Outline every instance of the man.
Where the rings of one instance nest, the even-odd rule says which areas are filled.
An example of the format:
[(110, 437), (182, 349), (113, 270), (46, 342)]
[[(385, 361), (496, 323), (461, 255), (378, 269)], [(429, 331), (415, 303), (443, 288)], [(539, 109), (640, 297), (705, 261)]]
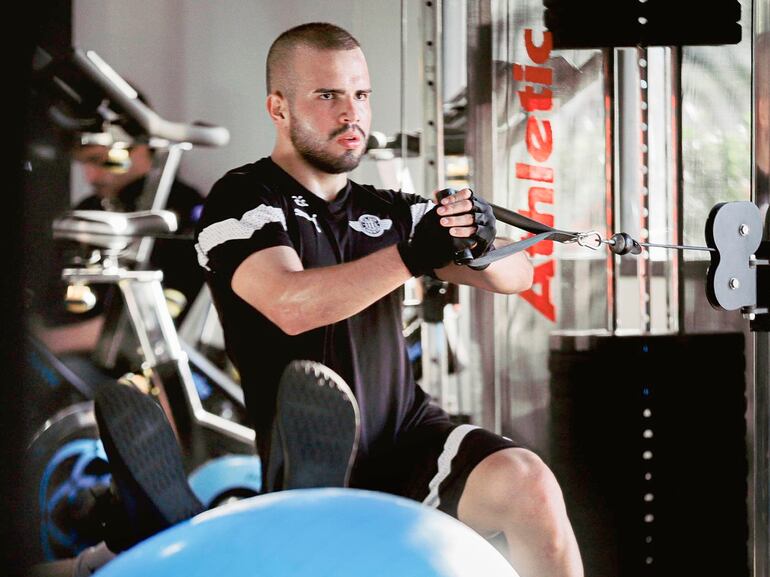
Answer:
[[(137, 143), (126, 149), (117, 149), (125, 154), (118, 158), (113, 157), (115, 151), (106, 145), (96, 144), (75, 145), (72, 155), (82, 170), (85, 178), (93, 192), (76, 204), (74, 210), (99, 210), (125, 212), (141, 210), (140, 201), (147, 176), (152, 168), (153, 152), (147, 144)], [(196, 263), (195, 252), (189, 240), (155, 239), (149, 265), (162, 271), (164, 291), (178, 321), (182, 318), (203, 284), (203, 275)], [(100, 295), (96, 308), (88, 313), (75, 316), (51, 313), (43, 321), (48, 323), (38, 334), (54, 353), (92, 351), (102, 330), (104, 306), (107, 300), (115, 297), (113, 288), (106, 289), (101, 285), (94, 285), (92, 289)], [(177, 235), (192, 235), (204, 199), (198, 191), (178, 179), (173, 182), (166, 208), (176, 214), (178, 226)], [(48, 309), (58, 308), (58, 303), (52, 303)]]
[(277, 130), (272, 156), (228, 172), (214, 186), (204, 205), (196, 246), (223, 325), (228, 352), (240, 372), (265, 471), (275, 469), (276, 448), (270, 449), (281, 372), (294, 359), (308, 359), (328, 366), (350, 384), (360, 407), (360, 440), (349, 486), (392, 492), (432, 504), (486, 535), (504, 532), (513, 564), (523, 577), (583, 575), (580, 558), (558, 484), (539, 457), (504, 438), (475, 427), (454, 425), (414, 382), (403, 342), (399, 287), (413, 275), (433, 274), (441, 279), (510, 295), (530, 287), (533, 270), (523, 252), (478, 271), (452, 262), (455, 248), (471, 247), (476, 257), (487, 251), (494, 236), (494, 220), (489, 205), (466, 188), (436, 207), (421, 197), (359, 185), (346, 178), (362, 158), (370, 125), (370, 82), (365, 58), (356, 39), (332, 24), (314, 23), (292, 28), (274, 41), (267, 58), (267, 111)]

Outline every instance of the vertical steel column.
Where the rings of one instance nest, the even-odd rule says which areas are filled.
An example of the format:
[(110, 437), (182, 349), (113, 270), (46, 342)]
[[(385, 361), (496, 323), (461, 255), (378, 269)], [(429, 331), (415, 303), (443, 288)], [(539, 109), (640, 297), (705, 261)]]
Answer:
[(424, 179), (424, 194), (430, 194), (435, 190), (443, 186), (444, 180), (443, 112), (441, 59), (442, 53), (442, 0), (428, 0), (422, 2), (423, 72), (423, 116), (421, 146), (421, 154), (425, 164)]
[[(646, 47), (637, 47), (637, 64), (639, 76), (639, 120), (640, 176), (639, 209), (640, 228), (639, 237), (642, 242), (649, 242), (649, 142), (648, 101), (648, 56)], [(644, 333), (649, 333), (651, 329), (651, 271), (649, 250), (645, 249), (639, 257), (637, 262), (639, 283), (641, 314), (640, 330)]]
[[(444, 179), (443, 97), (441, 68), (442, 48), (442, 0), (423, 0), (421, 10), (423, 70), (422, 98), (423, 104), (423, 117), (421, 139), (421, 156), (424, 166), (424, 196), (432, 195), (434, 191), (443, 187)], [(448, 386), (448, 349), (443, 322), (424, 322), (421, 333), (422, 357), (422, 383), (427, 392), (438, 399), (445, 409), (451, 410), (447, 405), (449, 395)], [(441, 298), (436, 295), (430, 298)]]
[(752, 573), (754, 577), (768, 577), (770, 573), (770, 554), (768, 542), (770, 538), (770, 521), (768, 513), (770, 498), (768, 485), (770, 481), (770, 462), (768, 458), (768, 451), (770, 447), (768, 425), (770, 418), (768, 391), (770, 387), (770, 335), (766, 332), (756, 332), (754, 336), (754, 353), (755, 357), (754, 378), (754, 387), (747, 392), (748, 441), (750, 445), (749, 476), (749, 526), (750, 554), (752, 561)]
[[(495, 190), (495, 170), (494, 153), (498, 139), (495, 128), (496, 88), (493, 72), (493, 57), (494, 23), (497, 6), (496, 0), (479, 0), (468, 4), (467, 24), (468, 36), (467, 71), (468, 115), (466, 151), (471, 160), (473, 186), (487, 196)], [(470, 289), (460, 293), (467, 296), (467, 308), (470, 312), (467, 333), (471, 345), (470, 370), (464, 372), (471, 378), (480, 382), (465, 382), (464, 386), (481, 388), (479, 424), (483, 427), (500, 432), (501, 426), (496, 388), (495, 353), (494, 331), (489, 329), (494, 326), (494, 297), (490, 293)]]
[[(768, 510), (770, 503), (770, 336), (769, 332), (759, 331), (754, 333), (754, 385), (747, 393), (747, 409), (749, 446), (751, 458), (749, 464), (750, 541), (753, 577), (768, 577), (770, 573), (770, 514)], [(752, 201), (765, 211), (770, 203), (770, 125), (770, 46), (770, 0), (755, 0), (753, 4), (752, 51), (753, 129), (752, 150), (754, 162), (752, 180)], [(764, 240), (770, 240), (768, 227), (765, 223)]]
[[(610, 238), (616, 230), (616, 214), (619, 214), (618, 200), (616, 196), (615, 160), (616, 156), (615, 128), (616, 116), (616, 82), (615, 49), (606, 47), (603, 51), (603, 85), (604, 99), (605, 143), (605, 238)], [(617, 263), (618, 257), (608, 250), (606, 263), (607, 273), (607, 327), (612, 334), (616, 333), (618, 326), (617, 301), (616, 297), (618, 285), (617, 270)]]
[[(681, 47), (673, 46), (668, 48), (669, 96), (669, 167), (669, 206), (672, 213), (671, 217), (673, 222), (672, 233), (670, 240), (671, 244), (683, 244), (684, 216), (682, 149), (682, 91), (681, 76), (682, 52)], [(684, 283), (684, 251), (673, 251), (673, 256), (671, 276), (672, 284), (667, 292), (668, 331), (683, 333), (685, 329), (684, 315), (685, 311)], [(671, 311), (675, 309), (675, 316)]]
[(401, 35), (400, 42), (400, 157), (401, 163), (398, 178), (399, 189), (403, 190), (405, 176), (407, 172), (407, 159), (408, 155), (407, 144), (406, 112), (407, 104), (407, 61), (408, 35), (407, 0), (401, 0), (400, 15), (400, 31)]

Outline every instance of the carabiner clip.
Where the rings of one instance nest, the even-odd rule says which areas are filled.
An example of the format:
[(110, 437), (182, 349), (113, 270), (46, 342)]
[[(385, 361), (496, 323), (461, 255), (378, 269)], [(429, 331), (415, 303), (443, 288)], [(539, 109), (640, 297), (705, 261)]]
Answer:
[(603, 243), (601, 235), (595, 231), (587, 231), (589, 232), (579, 233), (576, 239), (578, 245), (592, 250), (598, 250)]

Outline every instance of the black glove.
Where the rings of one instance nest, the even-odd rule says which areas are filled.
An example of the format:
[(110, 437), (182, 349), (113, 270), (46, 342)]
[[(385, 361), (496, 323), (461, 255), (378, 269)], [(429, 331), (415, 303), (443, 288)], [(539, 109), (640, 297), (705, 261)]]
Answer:
[(474, 218), (477, 229), (476, 233), (471, 237), (477, 243), (471, 250), (474, 257), (478, 258), (487, 253), (496, 236), (496, 219), (493, 212), (492, 206), (482, 198), (473, 195), (471, 198), (473, 205)]
[(456, 241), (461, 240), (466, 248), (473, 244), (474, 239), (468, 238), (459, 239), (450, 235), (449, 228), (440, 225), (440, 218), (435, 207), (423, 215), (416, 227), (411, 241), (402, 241), (397, 246), (400, 256), (411, 273), (416, 277), (424, 275), (433, 275), (435, 269), (441, 268), (452, 262), (457, 248)]
[[(496, 236), (496, 219), (493, 213), (492, 206), (482, 198), (473, 195), (471, 199), (473, 206), (475, 225), (478, 231), (470, 238), (477, 243), (471, 250), (475, 259), (485, 255), (489, 251), (494, 250), (493, 242)], [(477, 266), (469, 265), (473, 270), (483, 270), (490, 265)]]

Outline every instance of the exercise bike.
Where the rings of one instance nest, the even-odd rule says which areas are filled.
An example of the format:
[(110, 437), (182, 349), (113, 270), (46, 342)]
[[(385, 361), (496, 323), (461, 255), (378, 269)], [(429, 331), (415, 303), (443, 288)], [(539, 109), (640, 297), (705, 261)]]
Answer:
[[(162, 406), (183, 450), (190, 485), (207, 508), (257, 494), (261, 488), (261, 468), (254, 448), (254, 431), (248, 427), (242, 391), (233, 372), (228, 370), (217, 334), (216, 317), (207, 288), (202, 289), (177, 330), (162, 283), (162, 272), (146, 268), (155, 238), (171, 238), (176, 229), (176, 216), (164, 209), (182, 153), (194, 146), (222, 146), (230, 137), (226, 129), (216, 126), (174, 123), (163, 119), (138, 99), (136, 93), (95, 53), (74, 49), (66, 58), (48, 61), (37, 74), (56, 94), (51, 119), (66, 128), (97, 124), (103, 131), (126, 141), (151, 143), (154, 153), (153, 168), (146, 179), (142, 199), (147, 209), (139, 212), (69, 211), (54, 220), (52, 228), (55, 242), (68, 246), (71, 259), (62, 273), (73, 305), (85, 310), (93, 304), (92, 285), (113, 285), (121, 297), (108, 309), (107, 320), (92, 358), (58, 357), (33, 335), (28, 335), (27, 364), (40, 400), (39, 427), (27, 445), (24, 478), (28, 498), (28, 547), (34, 560), (51, 560), (74, 555), (100, 540), (101, 523), (91, 514), (96, 497), (109, 488), (111, 478), (108, 460), (98, 434), (92, 401), (101, 385), (116, 379), (149, 395)], [(116, 374), (127, 363), (131, 370)]]

